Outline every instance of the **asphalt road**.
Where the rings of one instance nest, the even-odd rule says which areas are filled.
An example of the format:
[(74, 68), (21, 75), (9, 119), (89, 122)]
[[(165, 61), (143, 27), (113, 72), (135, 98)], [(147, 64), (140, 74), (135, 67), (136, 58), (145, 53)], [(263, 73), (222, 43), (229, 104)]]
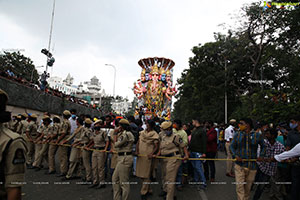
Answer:
[[(77, 200), (112, 200), (112, 186), (108, 185), (106, 188), (98, 189), (89, 189), (87, 185), (82, 184), (82, 180), (61, 181), (61, 178), (59, 178), (54, 175), (46, 175), (45, 172), (48, 171), (44, 169), (37, 172), (33, 170), (27, 170), (26, 175), (26, 184), (23, 188), (23, 199), (26, 200)], [(204, 191), (199, 191), (190, 184), (185, 184), (182, 191), (177, 191), (176, 194), (178, 200), (188, 199), (217, 200), (221, 199), (224, 200), (236, 200), (235, 186), (233, 183), (236, 179), (225, 176), (226, 166), (226, 161), (216, 161), (216, 179), (214, 183), (208, 183), (208, 188)], [(132, 177), (130, 181), (131, 183), (130, 200), (135, 200), (140, 199), (140, 182), (138, 178)], [(161, 192), (161, 188), (160, 179), (158, 183), (152, 185), (153, 195), (148, 198), (150, 200), (158, 200), (163, 199), (157, 195)], [(264, 200), (269, 199), (266, 191), (261, 199)], [(224, 158), (226, 156), (222, 153), (218, 153), (220, 158)], [(110, 177), (108, 177), (106, 181), (110, 182)]]

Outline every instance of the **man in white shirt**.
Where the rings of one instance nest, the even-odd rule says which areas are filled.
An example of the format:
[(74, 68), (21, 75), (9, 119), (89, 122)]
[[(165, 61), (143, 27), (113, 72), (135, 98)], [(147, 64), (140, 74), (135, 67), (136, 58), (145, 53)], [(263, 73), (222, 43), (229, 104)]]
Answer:
[(300, 156), (300, 143), (298, 143), (295, 147), (288, 151), (286, 151), (280, 154), (274, 156), (273, 162), (274, 160), (275, 162), (275, 160), (279, 162), (283, 162), (281, 161), (289, 159), (291, 158), (298, 157)]
[(71, 136), (77, 127), (76, 120), (77, 119), (76, 114), (76, 110), (75, 109), (71, 109), (70, 113), (71, 111), (71, 117), (69, 119), (71, 126), (71, 132), (70, 130), (71, 134)]
[[(232, 159), (232, 155), (230, 149), (230, 145), (233, 138), (235, 132), (234, 127), (236, 120), (235, 119), (231, 119), (229, 122), (229, 127), (225, 129), (225, 133), (224, 138), (226, 143), (225, 146), (227, 154), (227, 159)], [(233, 171), (233, 161), (226, 161), (227, 167), (226, 172), (226, 176), (233, 177), (234, 177)]]

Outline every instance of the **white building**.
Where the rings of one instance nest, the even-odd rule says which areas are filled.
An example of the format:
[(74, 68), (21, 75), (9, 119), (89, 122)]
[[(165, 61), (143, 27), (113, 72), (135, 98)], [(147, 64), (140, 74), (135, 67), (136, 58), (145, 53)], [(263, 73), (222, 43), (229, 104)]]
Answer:
[(48, 83), (50, 87), (51, 88), (56, 89), (61, 92), (68, 95), (75, 95), (77, 92), (77, 86), (71, 85), (73, 82), (73, 78), (72, 78), (69, 73), (67, 77), (65, 80), (62, 80), (62, 78), (54, 76), (55, 77), (51, 77), (48, 79)]
[(112, 108), (117, 114), (121, 114), (122, 115), (128, 112), (130, 111), (128, 110), (130, 110), (132, 106), (131, 102), (130, 102), (127, 100), (116, 100), (112, 102)]

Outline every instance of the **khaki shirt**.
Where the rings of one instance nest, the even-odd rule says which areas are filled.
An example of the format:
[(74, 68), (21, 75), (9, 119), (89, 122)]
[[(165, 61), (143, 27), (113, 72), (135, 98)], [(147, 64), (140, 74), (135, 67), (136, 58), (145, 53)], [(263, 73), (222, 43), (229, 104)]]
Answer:
[(164, 131), (161, 131), (159, 135), (160, 137), (160, 148), (161, 154), (162, 156), (177, 152), (177, 151), (180, 152), (180, 148), (184, 148), (186, 146), (183, 141), (183, 140), (180, 135), (176, 134), (173, 133), (171, 136), (167, 136)]
[(29, 121), (23, 120), (22, 119), (18, 126), (16, 132), (20, 134), (25, 134), (26, 129), (29, 123), (27, 122)]
[(57, 136), (53, 138), (52, 137), (52, 141), (56, 141), (58, 139), (58, 135), (60, 130), (61, 124), (59, 123), (53, 123), (53, 124), (50, 131), (49, 131), (48, 135), (54, 136), (55, 135)]
[(0, 184), (0, 199), (5, 198), (6, 194), (5, 188), (14, 187), (21, 187), (25, 179), (24, 172), (25, 174), (25, 160), (26, 162), (25, 156), (27, 152), (26, 143), (23, 138), (19, 135), (4, 127), (2, 123), (0, 123), (0, 174), (1, 172), (0, 178), (4, 176), (4, 180), (0, 180), (0, 182), (5, 182), (2, 184)]
[(77, 127), (72, 135), (67, 138), (67, 141), (72, 141), (70, 140), (74, 139), (74, 144), (75, 142), (79, 142), (83, 141), (81, 139), (82, 133), (83, 135), (84, 127), (82, 126), (78, 126), (80, 127)]
[(92, 133), (91, 129), (89, 128), (84, 127), (80, 137), (81, 142), (85, 145), (89, 143)]
[(69, 120), (68, 119), (64, 119), (62, 123), (60, 128), (59, 135), (61, 135), (65, 134), (65, 138), (69, 137), (71, 132), (71, 125)]
[(132, 133), (128, 131), (124, 131), (120, 133), (118, 133), (118, 135), (117, 140), (114, 145), (115, 149), (115, 151), (119, 153), (120, 152), (132, 152), (132, 150), (133, 144), (135, 139)]
[(94, 133), (96, 132), (92, 133), (91, 139), (94, 141), (94, 147), (104, 147), (106, 146), (106, 142), (110, 140), (109, 139), (108, 135), (106, 131), (100, 130), (98, 134)]
[(52, 130), (52, 126), (50, 124), (47, 126), (45, 126), (45, 128), (43, 132), (44, 136), (43, 134), (43, 139), (45, 140), (51, 132)]
[(37, 129), (37, 125), (36, 122), (32, 121), (28, 124), (28, 125), (26, 129), (26, 132), (29, 132), (29, 135), (34, 139), (36, 139), (38, 135)]

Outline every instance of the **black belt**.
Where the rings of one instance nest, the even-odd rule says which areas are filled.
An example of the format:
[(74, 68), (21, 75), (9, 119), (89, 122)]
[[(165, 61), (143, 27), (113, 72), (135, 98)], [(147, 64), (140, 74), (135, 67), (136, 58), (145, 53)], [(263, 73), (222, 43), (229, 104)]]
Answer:
[(119, 152), (118, 155), (121, 156), (132, 155), (132, 152)]
[(181, 153), (178, 151), (176, 151), (176, 152), (165, 155), (162, 156), (169, 157), (175, 156)]
[(96, 150), (104, 150), (106, 148), (104, 147), (95, 147)]

